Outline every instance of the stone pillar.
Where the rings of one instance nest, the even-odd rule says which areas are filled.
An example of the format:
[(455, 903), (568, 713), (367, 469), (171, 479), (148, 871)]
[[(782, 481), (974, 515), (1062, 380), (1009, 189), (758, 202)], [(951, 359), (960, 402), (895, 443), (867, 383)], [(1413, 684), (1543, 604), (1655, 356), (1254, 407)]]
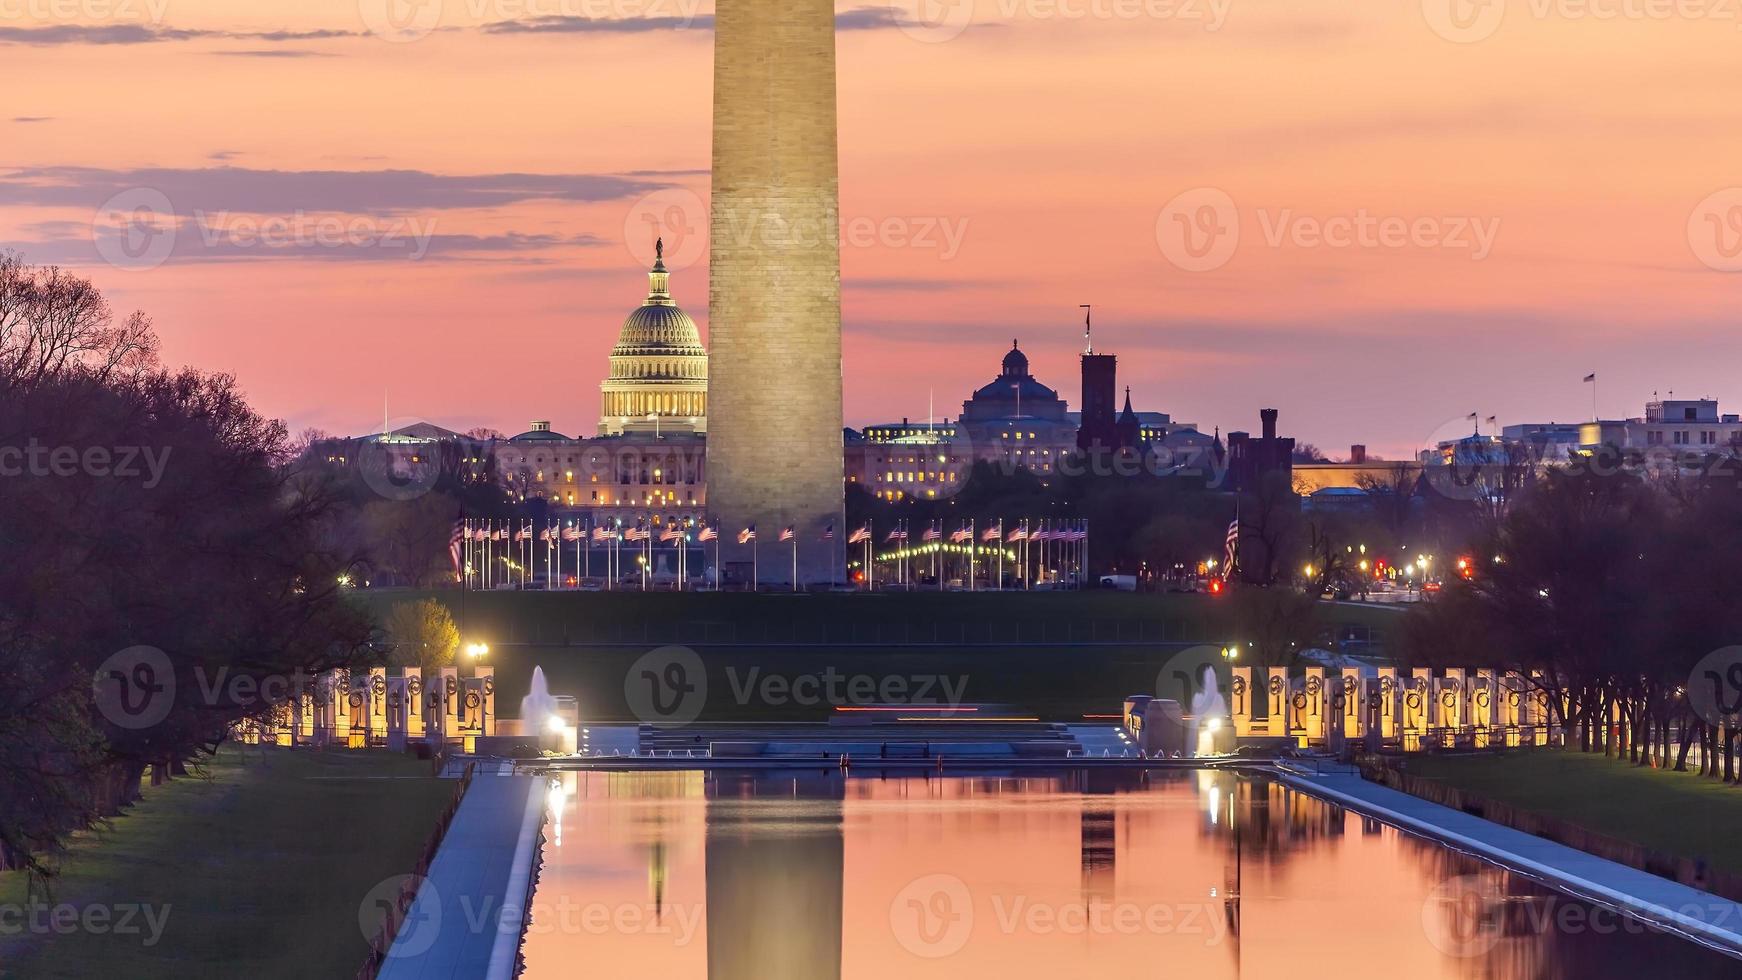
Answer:
[(1383, 742), (1391, 743), (1399, 738), (1399, 704), (1401, 693), (1397, 669), (1392, 667), (1380, 667), (1378, 671), (1380, 737)]
[(341, 668), (333, 672), (333, 744), (348, 748), (353, 725), (352, 687), (351, 674), (348, 669)]
[(1303, 736), (1309, 744), (1321, 741), (1326, 737), (1326, 720), (1327, 692), (1324, 668), (1310, 665), (1305, 671), (1305, 676), (1301, 685), (1301, 697), (1297, 700), (1300, 706), (1300, 723)]
[(1232, 677), (1228, 701), (1231, 718), (1231, 722), (1236, 739), (1248, 737), (1253, 734), (1254, 697), (1256, 692), (1253, 687), (1253, 669), (1246, 666), (1233, 666), (1231, 670)]
[(1471, 722), (1476, 730), (1476, 748), (1488, 748), (1494, 745), (1497, 711), (1498, 689), (1496, 683), (1496, 672), (1492, 669), (1477, 669), (1471, 692)]
[(1430, 722), (1433, 696), (1432, 670), (1417, 668), (1412, 670), (1403, 694), (1402, 726), (1405, 751), (1417, 751), (1427, 747), (1424, 742)]
[(406, 739), (413, 741), (422, 739), (425, 731), (425, 714), (423, 708), (423, 699), (424, 687), (421, 667), (404, 667), (402, 671), (402, 684), (405, 696), (406, 712)]
[(1439, 680), (1436, 712), (1437, 716), (1436, 725), (1447, 730), (1442, 744), (1449, 747), (1457, 744), (1459, 734), (1466, 727), (1465, 706), (1464, 671), (1459, 668), (1446, 668), (1444, 677)]
[(386, 667), (375, 667), (370, 670), (368, 678), (368, 690), (367, 741), (369, 745), (385, 745), (387, 734), (386, 704), (387, 692)]
[(441, 729), (444, 740), (450, 742), (458, 738), (462, 694), (460, 687), (457, 667), (441, 667), (438, 676), (440, 695)]
[(1365, 720), (1364, 689), (1358, 668), (1348, 667), (1341, 670), (1341, 712), (1343, 716), (1343, 728), (1346, 735), (1352, 738), (1362, 738), (1365, 734)]
[(1268, 711), (1267, 734), (1274, 736), (1285, 736), (1289, 734), (1289, 712), (1290, 694), (1286, 667), (1269, 667), (1264, 669), (1265, 677), (1265, 703)]
[[(758, 579), (765, 583), (787, 583), (793, 571), (792, 545), (777, 542), (782, 527), (795, 526), (800, 577), (807, 582), (843, 580), (843, 442), (834, 5), (823, 0), (721, 0), (716, 6), (711, 220), (708, 507), (719, 518), (722, 561), (747, 566), (753, 549), (736, 541), (741, 527), (757, 525)], [(819, 539), (824, 527), (837, 524), (832, 540)]]
[(1527, 710), (1527, 685), (1523, 675), (1508, 670), (1501, 678), (1501, 692), (1498, 700), (1499, 724), (1507, 731), (1505, 743), (1507, 747), (1515, 747), (1523, 743), (1521, 727), (1526, 724)]

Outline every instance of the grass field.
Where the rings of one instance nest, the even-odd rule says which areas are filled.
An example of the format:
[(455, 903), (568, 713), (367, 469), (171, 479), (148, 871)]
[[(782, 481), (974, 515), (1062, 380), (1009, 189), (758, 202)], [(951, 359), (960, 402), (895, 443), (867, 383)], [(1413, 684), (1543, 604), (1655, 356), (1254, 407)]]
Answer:
[[(384, 613), (392, 604), (432, 594), (450, 606), (466, 642), (487, 641), (498, 679), (498, 711), (514, 717), (534, 666), (542, 666), (554, 693), (576, 695), (584, 719), (634, 720), (625, 685), (637, 660), (655, 648), (677, 644), (696, 651), (707, 670), (706, 720), (813, 720), (828, 715), (830, 704), (784, 698), (775, 703), (755, 693), (770, 674), (791, 680), (833, 670), (837, 676), (940, 688), (947, 682), (969, 702), (1007, 704), (1020, 712), (1055, 720), (1077, 719), (1087, 712), (1116, 712), (1125, 693), (1154, 692), (1157, 673), (1177, 652), (1199, 644), (1222, 646), (1240, 636), (1229, 602), (1208, 595), (1092, 592), (819, 594), (510, 592), (428, 593), (383, 590), (356, 592), (357, 599)], [(1381, 634), (1398, 614), (1394, 609), (1324, 603), (1318, 608), (1327, 639), (1350, 625)]]
[[(146, 799), (106, 829), (78, 838), (53, 886), (49, 903), (112, 910), (109, 926), (41, 937), (0, 937), (0, 978), (151, 978), (244, 977), (255, 980), (353, 976), (368, 952), (358, 914), (363, 899), (379, 881), (410, 871), (456, 783), (430, 778), (428, 763), (380, 752), (242, 751), (231, 746), (211, 763), (206, 778), (184, 778), (147, 791)], [(0, 906), (15, 906), (25, 901), (25, 881), (20, 873), (0, 874)], [(129, 916), (135, 934), (120, 935), (121, 916)], [(157, 943), (148, 946), (153, 917), (161, 929)], [(128, 908), (149, 907), (152, 917)]]
[(1589, 830), (1676, 855), (1705, 860), (1718, 869), (1742, 874), (1742, 836), (1735, 832), (1742, 823), (1742, 790), (1693, 774), (1641, 768), (1599, 755), (1556, 750), (1540, 750), (1500, 756), (1418, 756), (1409, 758), (1406, 771), (1414, 775), (1444, 781), (1455, 787), (1572, 822)]

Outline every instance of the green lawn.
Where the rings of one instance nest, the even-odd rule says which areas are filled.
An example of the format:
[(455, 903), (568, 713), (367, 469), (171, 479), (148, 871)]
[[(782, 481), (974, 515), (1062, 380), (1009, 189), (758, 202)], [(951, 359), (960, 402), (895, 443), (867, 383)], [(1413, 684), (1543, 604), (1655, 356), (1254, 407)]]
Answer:
[[(498, 592), (361, 590), (354, 597), (384, 615), (393, 604), (431, 595), (450, 606), (465, 642), (486, 641), (498, 681), (498, 710), (514, 718), (534, 667), (543, 667), (553, 693), (577, 696), (583, 718), (596, 721), (633, 720), (624, 682), (637, 658), (657, 647), (676, 643), (698, 651), (709, 673), (703, 720), (816, 720), (829, 714), (829, 705), (769, 704), (736, 696), (754, 670), (796, 678), (833, 668), (837, 674), (874, 679), (942, 678), (964, 692), (964, 701), (1005, 704), (1050, 720), (1073, 720), (1088, 712), (1117, 712), (1124, 694), (1154, 691), (1157, 671), (1178, 651), (1199, 644), (1223, 645), (1240, 634), (1228, 601), (1207, 595), (1098, 592), (833, 594)], [(1317, 610), (1328, 635), (1344, 626), (1364, 627), (1381, 636), (1400, 614), (1393, 608), (1322, 603)]]
[(1706, 859), (1714, 868), (1742, 874), (1742, 836), (1735, 831), (1742, 823), (1742, 789), (1688, 773), (1642, 768), (1594, 754), (1545, 749), (1500, 756), (1410, 756), (1405, 771), (1434, 779), (1480, 795), (1567, 820), (1590, 830), (1675, 855)]
[[(147, 919), (135, 914), (136, 934), (78, 930), (48, 938), (0, 937), (0, 976), (23, 978), (147, 978), (244, 977), (255, 980), (353, 976), (367, 952), (358, 910), (369, 890), (384, 879), (411, 871), (438, 815), (453, 796), (457, 783), (431, 778), (429, 763), (383, 752), (301, 752), (227, 748), (208, 766), (208, 778), (183, 778), (147, 792), (146, 799), (105, 830), (80, 836), (52, 886), (51, 902), (80, 908), (150, 906), (162, 927), (160, 940), (148, 947)], [(26, 892), (22, 874), (0, 874), (0, 906), (21, 903)]]

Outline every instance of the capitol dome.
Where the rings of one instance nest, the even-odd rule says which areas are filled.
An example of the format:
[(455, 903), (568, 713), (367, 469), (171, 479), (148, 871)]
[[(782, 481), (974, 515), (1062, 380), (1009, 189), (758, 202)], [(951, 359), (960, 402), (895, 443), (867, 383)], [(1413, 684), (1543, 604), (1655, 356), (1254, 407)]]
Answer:
[(602, 384), (602, 413), (599, 428), (600, 435), (619, 435), (626, 431), (703, 432), (706, 426), (707, 354), (694, 321), (672, 302), (669, 290), (669, 274), (663, 262), (663, 243), (656, 243), (657, 260), (649, 274), (649, 293), (643, 305), (627, 316), (611, 354), (608, 378)]

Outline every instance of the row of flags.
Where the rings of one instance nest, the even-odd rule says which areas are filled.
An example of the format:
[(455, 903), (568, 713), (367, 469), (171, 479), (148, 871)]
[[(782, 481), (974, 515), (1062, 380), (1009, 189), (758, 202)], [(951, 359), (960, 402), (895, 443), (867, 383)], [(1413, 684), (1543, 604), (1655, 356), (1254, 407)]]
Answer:
[[(1006, 532), (1002, 520), (977, 534), (979, 541), (984, 543), (1003, 542), (1007, 543), (1056, 541), (1065, 542), (1077, 542), (1087, 540), (1087, 521), (1061, 522), (1057, 524), (1042, 522), (1039, 527), (1032, 527), (1027, 520)], [(949, 540), (954, 543), (971, 542), (976, 536), (975, 526), (971, 521), (948, 533)], [(942, 521), (935, 521), (928, 524), (920, 534), (920, 541), (939, 541), (945, 537)], [(885, 543), (905, 542), (912, 538), (907, 522), (903, 521), (885, 537)], [(848, 540), (849, 544), (873, 540), (869, 526), (854, 531)]]
[[(642, 520), (631, 526), (597, 525), (586, 531), (578, 522), (535, 529), (531, 521), (517, 522), (510, 526), (498, 526), (493, 519), (456, 521), (449, 541), (450, 555), (457, 570), (460, 565), (464, 542), (517, 542), (541, 541), (554, 548), (559, 542), (651, 541), (672, 542), (687, 538), (688, 528), (679, 522), (652, 523)], [(1006, 532), (1002, 519), (980, 532), (972, 522), (965, 523), (947, 534), (952, 543), (981, 542), (1081, 542), (1087, 539), (1087, 521), (1042, 521), (1036, 528), (1026, 519)], [(919, 536), (921, 541), (941, 541), (945, 536), (942, 520), (928, 523)], [(902, 521), (884, 537), (886, 543), (906, 542), (912, 538), (907, 521)], [(869, 523), (850, 532), (847, 544), (871, 543), (874, 534)], [(1230, 525), (1227, 539), (1228, 565), (1232, 566), (1238, 539), (1238, 519)], [(720, 535), (715, 525), (703, 523), (696, 532), (700, 542), (716, 541)], [(751, 523), (735, 535), (739, 545), (758, 541), (756, 525)], [(797, 542), (797, 527), (788, 524), (778, 533), (779, 542)], [(835, 526), (830, 522), (822, 531), (818, 540), (833, 540)]]

